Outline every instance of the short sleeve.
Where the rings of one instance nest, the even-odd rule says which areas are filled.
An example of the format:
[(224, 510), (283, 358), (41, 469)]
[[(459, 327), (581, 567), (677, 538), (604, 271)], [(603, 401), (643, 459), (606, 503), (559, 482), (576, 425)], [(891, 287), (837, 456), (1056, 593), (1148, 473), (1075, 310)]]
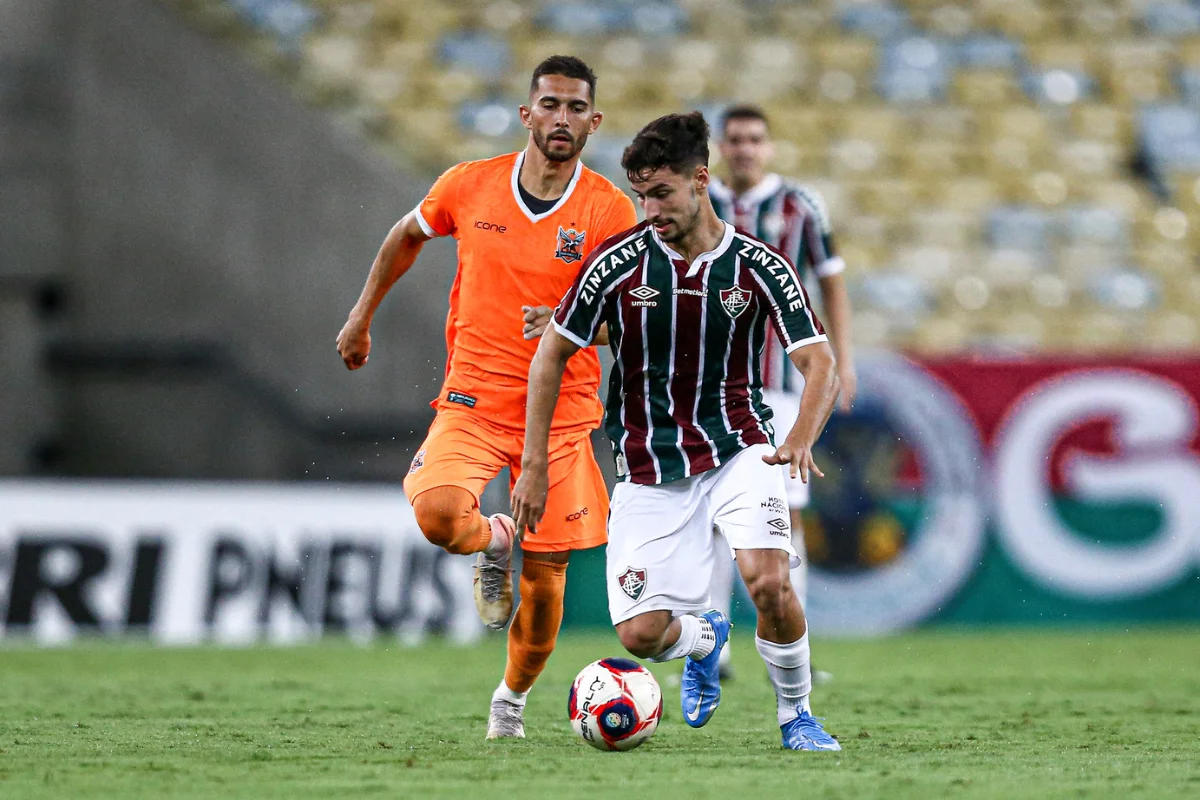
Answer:
[(466, 164), (459, 164), (443, 173), (434, 184), (416, 210), (417, 221), (426, 235), (432, 238), (455, 235), (457, 231), (456, 216), (461, 183)]
[(824, 198), (816, 191), (806, 187), (800, 187), (796, 191), (806, 211), (804, 218), (804, 227), (801, 238), (804, 263), (819, 278), (825, 278), (843, 272), (846, 263), (837, 255), (831, 222)]
[(601, 273), (596, 262), (604, 249), (597, 246), (584, 262), (571, 287), (564, 296), (554, 314), (554, 326), (558, 332), (581, 348), (588, 347), (595, 338), (601, 324), (606, 295), (599, 279)]
[(787, 353), (805, 345), (828, 340), (821, 323), (811, 308), (809, 298), (796, 269), (785, 257), (774, 250), (767, 259), (750, 261), (750, 268), (775, 330)]

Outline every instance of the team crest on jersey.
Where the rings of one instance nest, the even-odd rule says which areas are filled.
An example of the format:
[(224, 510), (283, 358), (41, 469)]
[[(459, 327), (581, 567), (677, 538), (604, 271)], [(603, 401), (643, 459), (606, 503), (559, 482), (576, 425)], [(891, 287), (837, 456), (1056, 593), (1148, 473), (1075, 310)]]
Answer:
[(644, 590), (646, 581), (647, 573), (645, 569), (635, 568), (630, 567), (616, 577), (622, 591), (634, 601), (638, 600), (641, 596)]
[(732, 319), (738, 317), (749, 305), (751, 295), (749, 291), (737, 286), (734, 286), (727, 289), (720, 290), (719, 295), (722, 306)]
[(424, 466), (424, 460), (426, 451), (423, 449), (417, 453), (412, 462), (410, 467), (409, 474), (415, 473)]
[(581, 261), (583, 257), (583, 249), (586, 235), (586, 231), (577, 231), (573, 229), (564, 230), (560, 225), (558, 232), (558, 243), (555, 257), (569, 264)]

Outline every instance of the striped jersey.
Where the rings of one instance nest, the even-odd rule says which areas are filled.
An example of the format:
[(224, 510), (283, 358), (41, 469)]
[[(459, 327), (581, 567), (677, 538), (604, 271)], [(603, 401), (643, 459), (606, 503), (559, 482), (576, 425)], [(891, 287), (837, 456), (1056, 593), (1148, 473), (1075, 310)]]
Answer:
[(787, 352), (826, 339), (822, 326), (811, 309), (797, 270), (781, 252), (726, 223), (719, 246), (688, 264), (645, 222), (601, 243), (589, 257), (555, 313), (555, 328), (581, 348), (591, 343), (602, 323), (607, 323), (614, 360), (606, 406), (605, 428), (616, 449), (618, 477), (637, 484), (657, 484), (678, 480), (714, 468), (752, 444), (773, 444), (772, 412), (762, 399), (759, 360), (771, 326)]
[[(731, 188), (714, 177), (709, 185), (709, 195), (718, 216), (780, 250), (800, 269), (803, 278), (808, 273), (820, 278), (840, 273), (845, 267), (844, 261), (837, 255), (826, 205), (820, 194), (811, 188), (789, 181), (774, 173), (768, 173), (761, 182), (739, 197)], [(769, 340), (764, 350), (762, 368), (764, 386), (769, 390), (800, 391), (803, 385), (801, 377), (775, 340)]]

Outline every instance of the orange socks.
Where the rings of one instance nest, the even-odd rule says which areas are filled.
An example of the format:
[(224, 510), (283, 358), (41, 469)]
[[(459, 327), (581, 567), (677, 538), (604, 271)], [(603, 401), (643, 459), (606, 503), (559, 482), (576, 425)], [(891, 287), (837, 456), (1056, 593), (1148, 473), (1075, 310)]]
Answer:
[(508, 655), (504, 680), (508, 688), (517, 693), (528, 692), (542, 671), (554, 647), (562, 620), (567, 564), (552, 563), (525, 558), (523, 564), (520, 585), (520, 603), (510, 627), (508, 637)]
[(452, 554), (469, 554), (484, 550), (491, 541), (491, 529), (489, 520), (478, 510), (474, 496), (465, 489), (455, 486), (438, 486), (420, 493), (412, 501), (417, 523), (426, 538), (432, 543)]

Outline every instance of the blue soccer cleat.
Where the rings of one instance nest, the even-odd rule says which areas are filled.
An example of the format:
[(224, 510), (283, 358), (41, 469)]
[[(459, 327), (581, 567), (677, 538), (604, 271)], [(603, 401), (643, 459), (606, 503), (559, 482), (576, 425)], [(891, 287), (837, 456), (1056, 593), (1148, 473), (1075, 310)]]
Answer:
[(791, 750), (816, 751), (838, 751), (842, 749), (839, 742), (824, 730), (819, 719), (813, 716), (807, 711), (802, 710), (800, 716), (781, 726), (783, 748)]
[(681, 681), (681, 703), (684, 720), (690, 727), (699, 728), (707, 723), (720, 703), (721, 691), (718, 666), (721, 650), (729, 636), (731, 624), (725, 613), (714, 610), (699, 616), (709, 621), (716, 636), (716, 641), (712, 652), (700, 660), (686, 658)]

